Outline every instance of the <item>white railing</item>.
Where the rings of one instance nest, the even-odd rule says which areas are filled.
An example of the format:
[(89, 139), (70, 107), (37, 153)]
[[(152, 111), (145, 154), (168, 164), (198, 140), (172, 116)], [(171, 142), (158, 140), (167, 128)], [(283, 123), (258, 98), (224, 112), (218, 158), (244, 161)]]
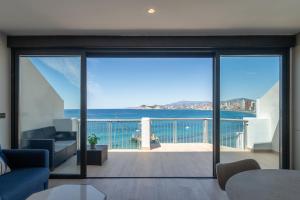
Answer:
[(133, 140), (133, 136), (140, 135), (141, 131), (141, 126), (140, 119), (88, 119), (87, 126), (87, 131), (88, 135), (93, 133), (97, 135), (100, 139), (99, 144), (107, 144), (110, 149), (140, 149), (140, 142)]
[[(108, 145), (110, 149), (149, 149), (152, 142), (167, 143), (213, 143), (212, 134), (212, 118), (143, 118), (141, 119), (89, 119), (87, 124), (88, 130), (87, 129), (88, 134), (94, 133), (100, 137), (100, 141), (99, 143)], [(221, 119), (220, 128), (220, 146), (244, 149), (246, 145), (247, 121), (240, 119)]]
[(212, 141), (211, 126), (211, 118), (151, 118), (151, 133), (157, 135), (160, 139), (160, 143), (208, 143)]
[(247, 130), (248, 122), (247, 120), (235, 119), (221, 119), (220, 122), (220, 145), (226, 147), (245, 149), (247, 144)]

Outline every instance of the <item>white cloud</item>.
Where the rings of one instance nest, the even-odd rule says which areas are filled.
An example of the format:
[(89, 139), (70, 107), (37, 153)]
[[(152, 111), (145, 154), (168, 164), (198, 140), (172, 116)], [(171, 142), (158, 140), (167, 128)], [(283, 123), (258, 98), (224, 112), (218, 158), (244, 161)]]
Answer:
[[(30, 59), (32, 59), (39, 62), (55, 71), (64, 76), (69, 83), (73, 85), (79, 89), (80, 87), (80, 58), (78, 57), (33, 57)], [(98, 77), (88, 72), (87, 88), (88, 102), (88, 107), (92, 108), (96, 108), (100, 107), (103, 103), (103, 89), (99, 83), (97, 79), (98, 79)]]
[(96, 108), (100, 107), (101, 103), (101, 97), (103, 97), (103, 89), (100, 84), (95, 81), (91, 80), (93, 79), (88, 78), (87, 85), (87, 104), (89, 108)]
[(50, 68), (63, 75), (70, 83), (78, 88), (80, 87), (80, 58), (78, 57), (34, 57), (33, 59), (37, 60), (45, 65)]

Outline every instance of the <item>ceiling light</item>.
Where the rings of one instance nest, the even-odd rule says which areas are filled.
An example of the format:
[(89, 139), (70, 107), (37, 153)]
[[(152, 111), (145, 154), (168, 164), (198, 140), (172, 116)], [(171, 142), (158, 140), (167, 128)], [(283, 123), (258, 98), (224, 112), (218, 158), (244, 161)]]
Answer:
[(151, 8), (149, 9), (148, 10), (149, 15), (150, 14), (153, 14), (157, 11), (155, 9)]

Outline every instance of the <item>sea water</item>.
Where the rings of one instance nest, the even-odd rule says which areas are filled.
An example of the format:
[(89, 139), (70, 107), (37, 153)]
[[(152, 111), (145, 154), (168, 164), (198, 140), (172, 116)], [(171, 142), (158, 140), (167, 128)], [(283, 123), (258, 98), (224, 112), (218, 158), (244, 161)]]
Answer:
[[(141, 126), (140, 119), (144, 117), (155, 118), (172, 118), (172, 120), (163, 120), (155, 119), (151, 120), (151, 133), (155, 135), (158, 139), (160, 143), (198, 143), (204, 141), (204, 120), (193, 120), (189, 119), (185, 120), (181, 118), (203, 118), (207, 119), (207, 129), (208, 133), (207, 142), (212, 143), (212, 110), (171, 110), (149, 109), (87, 109), (87, 135), (96, 134), (99, 138), (99, 144), (108, 144), (110, 148), (121, 149), (135, 149), (140, 147), (140, 143), (133, 140), (135, 137), (139, 137), (141, 130)], [(242, 112), (230, 111), (221, 111), (220, 138), (221, 145), (237, 148), (239, 134), (244, 133), (244, 128), (243, 117), (255, 117), (255, 114)], [(65, 109), (65, 118), (80, 118), (80, 109)], [(96, 121), (100, 119), (105, 120), (117, 119), (120, 120), (111, 122), (103, 121)], [(129, 119), (137, 121), (124, 121)], [(225, 120), (227, 119), (241, 119), (237, 120)], [(180, 118), (180, 120), (176, 120), (176, 118)]]

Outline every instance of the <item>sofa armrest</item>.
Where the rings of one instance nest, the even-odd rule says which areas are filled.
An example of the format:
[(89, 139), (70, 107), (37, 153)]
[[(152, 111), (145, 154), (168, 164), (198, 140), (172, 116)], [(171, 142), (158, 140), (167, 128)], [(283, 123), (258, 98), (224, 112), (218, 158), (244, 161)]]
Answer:
[(77, 136), (77, 132), (75, 131), (57, 131), (55, 135), (55, 140), (57, 141), (72, 140), (76, 140)]
[(11, 150), (2, 150), (8, 161), (8, 165), (13, 169), (20, 168), (41, 167), (49, 168), (49, 154), (48, 150), (36, 149), (13, 149)]

